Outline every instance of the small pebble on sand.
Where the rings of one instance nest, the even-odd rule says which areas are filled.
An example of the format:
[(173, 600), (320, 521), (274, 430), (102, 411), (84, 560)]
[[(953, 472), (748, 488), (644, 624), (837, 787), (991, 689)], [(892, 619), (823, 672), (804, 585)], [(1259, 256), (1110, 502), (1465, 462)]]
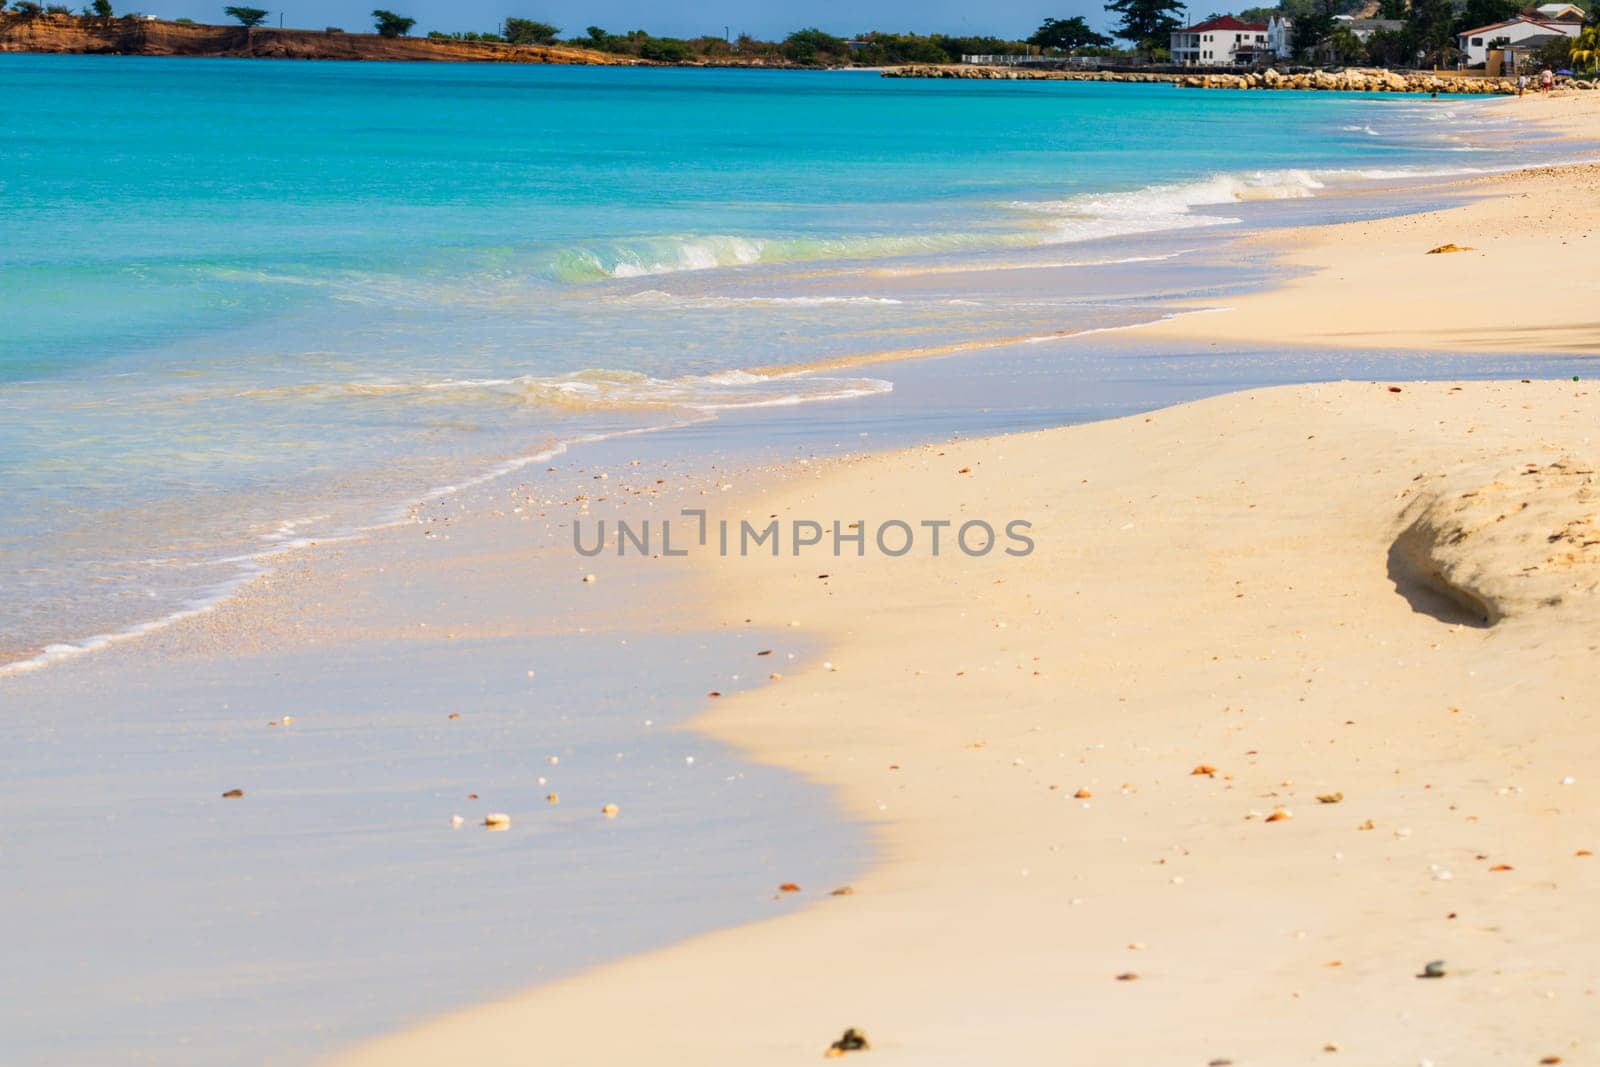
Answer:
[(597, 576), (591, 573), (584, 576), (582, 580), (583, 584), (594, 584), (597, 580)]
[(602, 807), (601, 812), (604, 817), (609, 819), (617, 817), (620, 811), (619, 807), (615, 804), (609, 803)]
[(458, 828), (464, 824), (464, 818), (458, 814), (451, 816), (450, 824), (452, 828)]
[(503, 830), (509, 828), (511, 822), (511, 818), (507, 813), (496, 812), (485, 815), (484, 826), (489, 829), (496, 830)]
[(223, 798), (242, 798), (245, 792), (241, 789), (232, 789), (221, 794)]

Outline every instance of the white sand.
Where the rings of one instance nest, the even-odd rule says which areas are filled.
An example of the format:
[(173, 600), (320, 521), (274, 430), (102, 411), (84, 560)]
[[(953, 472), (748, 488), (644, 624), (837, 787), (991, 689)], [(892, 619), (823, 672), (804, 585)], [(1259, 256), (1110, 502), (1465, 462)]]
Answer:
[[(1039, 549), (1027, 559), (746, 560), (716, 574), (724, 619), (779, 625), (790, 616), (829, 634), (834, 672), (813, 668), (717, 706), (706, 728), (839, 789), (857, 814), (879, 825), (884, 861), (843, 898), (818, 885), (773, 905), (773, 922), (717, 934), (371, 1044), (340, 1063), (813, 1063), (847, 1025), (866, 1030), (872, 1063), (1268, 1063), (1337, 1062), (1536, 1063), (1547, 1054), (1581, 1059), (1600, 1039), (1596, 959), (1600, 849), (1596, 659), (1595, 430), (1600, 403), (1587, 383), (1338, 385), (1237, 394), (1128, 420), (869, 458), (751, 509), (757, 515), (1031, 518)], [(1506, 617), (1490, 628), (1453, 606), (1450, 595)], [(1446, 960), (1446, 978), (1414, 977), (1433, 959)]]

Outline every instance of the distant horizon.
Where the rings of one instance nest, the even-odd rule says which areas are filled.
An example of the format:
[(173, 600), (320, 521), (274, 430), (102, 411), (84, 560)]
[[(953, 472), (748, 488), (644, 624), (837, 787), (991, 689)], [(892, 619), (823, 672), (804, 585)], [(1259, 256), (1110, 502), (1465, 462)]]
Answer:
[[(1098, 5), (1081, 0), (1005, 0), (976, 14), (970, 6), (939, 0), (923, 6), (906, 0), (874, 0), (848, 5), (830, 0), (805, 5), (745, 4), (724, 0), (694, 7), (650, 5), (633, 0), (602, 0), (596, 4), (561, 0), (546, 4), (471, 0), (449, 5), (440, 0), (337, 0), (331, 3), (300, 3), (277, 7), (258, 1), (248, 4), (270, 10), (267, 25), (291, 28), (318, 29), (334, 25), (348, 32), (371, 32), (373, 7), (384, 7), (417, 20), (412, 34), (496, 31), (506, 17), (532, 18), (557, 25), (563, 38), (583, 37), (587, 27), (595, 24), (617, 35), (641, 28), (653, 35), (686, 38), (745, 34), (758, 39), (779, 40), (798, 29), (814, 27), (845, 38), (869, 31), (1022, 39), (1032, 34), (1046, 17), (1067, 18), (1082, 14), (1100, 32), (1109, 32), (1114, 20)], [(223, 3), (210, 0), (160, 0), (142, 5), (135, 0), (113, 0), (118, 13), (146, 13), (165, 19), (189, 18), (202, 23), (227, 24)]]

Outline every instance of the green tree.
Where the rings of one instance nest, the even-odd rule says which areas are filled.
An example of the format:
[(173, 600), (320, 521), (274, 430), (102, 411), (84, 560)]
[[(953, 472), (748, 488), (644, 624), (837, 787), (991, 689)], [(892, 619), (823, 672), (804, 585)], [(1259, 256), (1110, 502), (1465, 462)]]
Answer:
[(1524, 5), (1517, 0), (1468, 0), (1452, 24), (1452, 32), (1458, 34), (1466, 30), (1506, 21), (1520, 12)]
[(253, 7), (235, 6), (224, 7), (224, 14), (236, 20), (242, 25), (248, 28), (259, 26), (264, 22), (268, 15), (268, 10)]
[(413, 18), (404, 17), (383, 9), (376, 9), (372, 13), (378, 35), (388, 38), (397, 38), (407, 35), (416, 22)]
[(1367, 50), (1361, 41), (1349, 27), (1341, 23), (1337, 25), (1324, 41), (1324, 48), (1329, 58), (1340, 64), (1347, 65), (1360, 64), (1367, 59)]
[(684, 62), (690, 58), (691, 54), (687, 44), (680, 39), (647, 37), (639, 44), (638, 53), (642, 58), (658, 62), (673, 63)]
[(1182, 28), (1181, 14), (1186, 6), (1176, 0), (1109, 0), (1105, 9), (1120, 16), (1121, 20), (1114, 32), (1115, 36), (1130, 42), (1138, 49), (1150, 54), (1157, 48), (1166, 46), (1173, 31)]
[(15, 0), (13, 7), (14, 12), (25, 17), (31, 17), (39, 15), (43, 12), (42, 6), (34, 0)]
[(1377, 18), (1393, 21), (1402, 21), (1406, 18), (1408, 13), (1406, 0), (1380, 0), (1377, 10)]
[(1590, 25), (1573, 41), (1570, 48), (1569, 59), (1574, 69), (1590, 72), (1600, 70), (1600, 27)]
[(1454, 49), (1453, 38), (1453, 25), (1454, 13), (1451, 0), (1412, 0), (1406, 23), (1405, 35), (1409, 52), (1425, 65), (1429, 63), (1437, 65), (1445, 63)]
[(1371, 34), (1366, 43), (1369, 61), (1376, 66), (1387, 67), (1403, 66), (1406, 58), (1406, 48), (1404, 34), (1393, 30), (1378, 29)]
[(1296, 50), (1303, 53), (1315, 62), (1329, 51), (1326, 47), (1339, 24), (1335, 18), (1338, 0), (1320, 0), (1310, 12), (1298, 18), (1294, 25), (1294, 43)]
[(1106, 47), (1112, 43), (1112, 38), (1091, 30), (1083, 16), (1075, 16), (1064, 20), (1046, 18), (1033, 35), (1027, 39), (1027, 43), (1041, 47), (1072, 51), (1085, 47)]
[(89, 12), (95, 17), (108, 19), (114, 16), (113, 4), (108, 0), (93, 0), (89, 8)]
[(558, 27), (545, 22), (529, 19), (508, 17), (504, 22), (501, 35), (512, 44), (554, 44), (560, 31)]
[(808, 65), (822, 63), (827, 56), (849, 51), (843, 40), (813, 27), (798, 30), (788, 35), (781, 47), (782, 54), (792, 62)]

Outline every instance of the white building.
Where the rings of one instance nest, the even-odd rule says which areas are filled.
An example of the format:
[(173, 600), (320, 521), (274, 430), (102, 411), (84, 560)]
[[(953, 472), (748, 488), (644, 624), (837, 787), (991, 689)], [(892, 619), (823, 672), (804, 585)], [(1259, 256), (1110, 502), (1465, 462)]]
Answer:
[(1463, 53), (1467, 67), (1483, 66), (1486, 62), (1490, 48), (1502, 45), (1519, 45), (1534, 38), (1558, 35), (1576, 38), (1582, 30), (1582, 22), (1560, 21), (1524, 15), (1520, 15), (1507, 21), (1471, 29), (1457, 36), (1457, 45)]
[(1294, 34), (1292, 18), (1274, 15), (1269, 18), (1267, 33), (1267, 47), (1272, 56), (1281, 60), (1289, 60), (1293, 55)]
[(1222, 66), (1249, 65), (1267, 52), (1269, 25), (1261, 23), (1247, 23), (1231, 16), (1220, 16), (1171, 33), (1171, 61), (1179, 65), (1202, 66)]
[(1534, 13), (1538, 16), (1554, 21), (1571, 21), (1584, 22), (1586, 15), (1584, 9), (1574, 4), (1568, 3), (1546, 3), (1537, 7)]

